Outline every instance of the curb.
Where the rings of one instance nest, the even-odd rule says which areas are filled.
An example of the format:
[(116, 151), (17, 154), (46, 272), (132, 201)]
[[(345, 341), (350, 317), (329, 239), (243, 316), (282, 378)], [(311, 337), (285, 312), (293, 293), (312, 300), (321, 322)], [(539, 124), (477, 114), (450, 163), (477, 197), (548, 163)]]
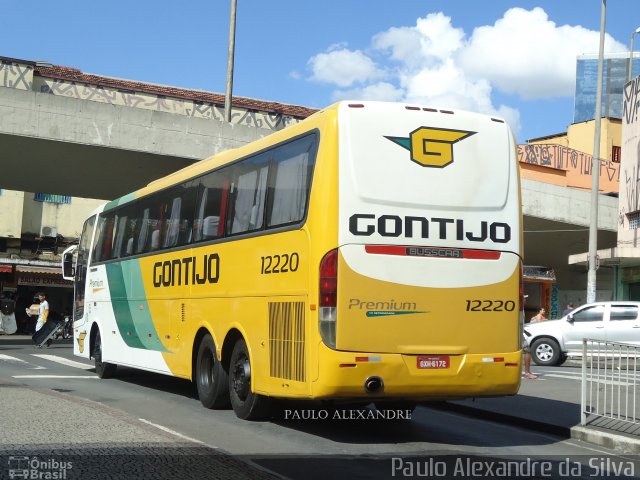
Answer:
[(640, 438), (638, 439), (619, 434), (615, 434), (601, 429), (597, 427), (585, 427), (580, 425), (571, 428), (571, 438), (583, 441), (605, 447), (614, 450), (618, 453), (625, 454), (640, 454)]

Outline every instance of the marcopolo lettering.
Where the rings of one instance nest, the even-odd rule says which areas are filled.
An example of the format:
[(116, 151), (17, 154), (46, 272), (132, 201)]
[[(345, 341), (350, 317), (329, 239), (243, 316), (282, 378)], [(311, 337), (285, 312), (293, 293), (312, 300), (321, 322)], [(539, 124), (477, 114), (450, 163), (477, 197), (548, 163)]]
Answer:
[(154, 263), (153, 270), (153, 283), (154, 287), (168, 287), (186, 285), (192, 285), (210, 283), (217, 283), (219, 278), (220, 260), (218, 254), (213, 254), (200, 257), (186, 257), (181, 259), (169, 260)]
[(460, 219), (434, 217), (430, 218), (413, 216), (382, 215), (378, 217), (372, 214), (353, 214), (349, 220), (349, 231), (355, 236), (370, 236), (376, 233), (382, 237), (429, 238), (433, 236), (443, 240), (466, 240), (474, 242), (484, 242), (489, 240), (495, 243), (508, 243), (511, 239), (511, 228), (507, 223), (498, 222), (480, 221), (469, 227), (468, 222)]

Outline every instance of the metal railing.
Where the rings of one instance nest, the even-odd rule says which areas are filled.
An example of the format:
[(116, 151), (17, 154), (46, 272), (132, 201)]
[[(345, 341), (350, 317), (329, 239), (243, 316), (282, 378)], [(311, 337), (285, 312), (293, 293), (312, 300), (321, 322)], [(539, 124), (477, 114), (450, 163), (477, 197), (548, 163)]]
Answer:
[(638, 374), (640, 351), (640, 346), (600, 340), (583, 339), (582, 369), (581, 424), (597, 426), (633, 434), (640, 435), (640, 378)]

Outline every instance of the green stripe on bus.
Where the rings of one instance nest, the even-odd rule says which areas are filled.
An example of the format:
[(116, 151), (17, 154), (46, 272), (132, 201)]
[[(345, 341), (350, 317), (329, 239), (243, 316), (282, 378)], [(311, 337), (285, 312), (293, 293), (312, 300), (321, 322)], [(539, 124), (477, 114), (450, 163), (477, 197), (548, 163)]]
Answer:
[(134, 191), (133, 193), (131, 193), (111, 201), (106, 204), (103, 211), (107, 211), (117, 207), (118, 206), (131, 201), (136, 198), (136, 195)]
[(107, 264), (106, 267), (107, 278), (112, 302), (111, 302), (116, 323), (121, 337), (128, 346), (134, 348), (145, 348), (138, 335), (135, 328), (126, 299), (127, 289), (120, 264)]
[[(151, 318), (146, 300), (140, 300), (133, 297), (133, 300), (126, 300), (131, 296), (125, 279), (132, 279), (133, 285), (142, 281), (138, 260), (132, 260), (117, 264), (113, 263), (106, 265), (107, 278), (109, 283), (113, 311), (121, 337), (129, 347), (160, 351), (167, 351), (161, 342)], [(144, 306), (141, 311), (139, 306)]]
[(133, 318), (134, 324), (142, 342), (147, 349), (166, 352), (167, 350), (162, 343), (154, 324), (146, 297), (141, 269), (139, 260), (129, 260), (121, 263), (125, 276), (131, 279), (131, 284), (128, 290), (127, 298), (131, 299), (129, 303), (130, 316)]

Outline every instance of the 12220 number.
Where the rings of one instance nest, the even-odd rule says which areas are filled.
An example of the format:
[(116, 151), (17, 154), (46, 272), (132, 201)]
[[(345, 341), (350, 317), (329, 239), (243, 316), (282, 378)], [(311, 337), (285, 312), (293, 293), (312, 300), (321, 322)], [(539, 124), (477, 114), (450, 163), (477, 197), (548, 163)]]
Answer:
[(466, 300), (466, 311), (477, 312), (500, 311), (513, 311), (516, 306), (514, 301), (509, 300), (505, 301), (501, 300)]
[(261, 257), (261, 274), (284, 273), (297, 271), (299, 264), (299, 254), (294, 252), (295, 253), (269, 256), (265, 256)]

